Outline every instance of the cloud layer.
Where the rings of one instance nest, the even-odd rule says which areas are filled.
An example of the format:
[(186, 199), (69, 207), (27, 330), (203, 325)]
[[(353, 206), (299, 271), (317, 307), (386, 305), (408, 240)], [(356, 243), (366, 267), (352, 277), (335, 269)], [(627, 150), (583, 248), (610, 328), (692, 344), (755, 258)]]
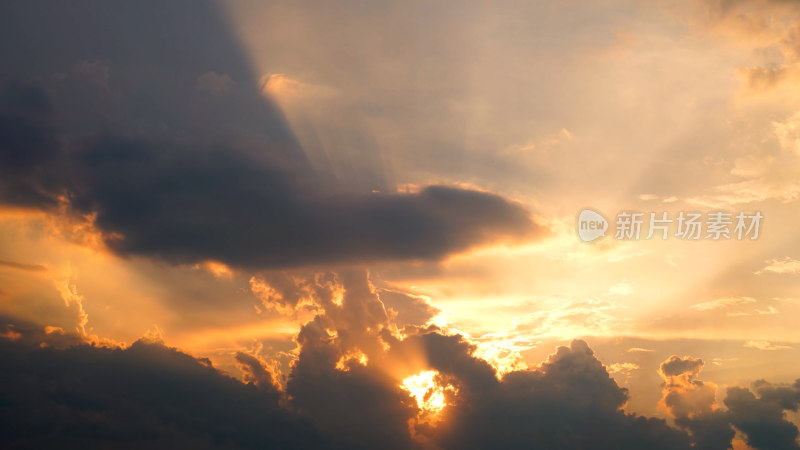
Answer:
[[(629, 392), (617, 384), (586, 343), (579, 340), (560, 348), (536, 368), (511, 371), (500, 377), (493, 366), (475, 355), (477, 347), (467, 338), (432, 326), (422, 327), (407, 323), (401, 332), (363, 270), (301, 279), (304, 301), (314, 303), (317, 317), (305, 324), (297, 336), (298, 351), (281, 387), (272, 364), (244, 351), (235, 355), (244, 382), (233, 379), (212, 367), (207, 359), (198, 359), (167, 347), (155, 337), (143, 338), (127, 348), (107, 348), (85, 343), (86, 337), (4, 319), (0, 328), (0, 357), (5, 362), (0, 370), (0, 406), (5, 444), (14, 447), (37, 446), (58, 442), (94, 447), (148, 446), (154, 448), (188, 445), (200, 448), (439, 448), (443, 449), (528, 448), (534, 442), (544, 448), (655, 449), (728, 449), (738, 429), (750, 447), (758, 449), (797, 449), (798, 428), (785, 418), (785, 411), (797, 411), (800, 404), (800, 380), (791, 385), (756, 381), (751, 388), (729, 387), (723, 405), (716, 404), (717, 385), (698, 379), (705, 362), (699, 358), (671, 356), (658, 369), (664, 380), (662, 404), (677, 426), (671, 426), (664, 420), (624, 412)], [(433, 370), (435, 385), (442, 388), (443, 408), (437, 412), (426, 411), (402, 385), (404, 377)]]

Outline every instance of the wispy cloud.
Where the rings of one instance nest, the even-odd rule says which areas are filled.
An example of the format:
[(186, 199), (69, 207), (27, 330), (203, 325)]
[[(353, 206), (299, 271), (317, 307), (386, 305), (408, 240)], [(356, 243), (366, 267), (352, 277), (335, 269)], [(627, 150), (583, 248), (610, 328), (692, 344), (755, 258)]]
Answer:
[(790, 257), (786, 257), (782, 258), (777, 258), (766, 261), (767, 266), (753, 273), (760, 275), (765, 273), (788, 274), (796, 274), (800, 273), (800, 260), (797, 260)]
[(749, 297), (728, 297), (726, 298), (721, 298), (713, 300), (692, 305), (690, 308), (700, 311), (706, 311), (753, 303), (755, 303), (756, 299)]
[(38, 264), (29, 264), (11, 261), (4, 260), (0, 260), (0, 267), (6, 267), (20, 270), (29, 271), (47, 271), (46, 267)]
[(633, 347), (626, 350), (626, 351), (630, 353), (641, 352), (652, 352), (655, 350), (651, 349), (638, 347)]
[(750, 340), (745, 343), (744, 347), (770, 351), (777, 350), (791, 349), (792, 347), (784, 345), (774, 344), (767, 341), (762, 341)]

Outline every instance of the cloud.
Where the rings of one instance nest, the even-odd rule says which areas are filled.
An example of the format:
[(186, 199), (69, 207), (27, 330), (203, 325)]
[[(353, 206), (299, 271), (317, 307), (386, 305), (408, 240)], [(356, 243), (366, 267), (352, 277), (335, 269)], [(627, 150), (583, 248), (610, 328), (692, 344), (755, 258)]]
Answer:
[(450, 418), (453, 422), (445, 432), (441, 442), (445, 448), (526, 448), (533, 442), (546, 448), (689, 448), (688, 436), (669, 427), (663, 421), (626, 414), (621, 410), (627, 399), (627, 390), (619, 388), (583, 341), (575, 341), (568, 347), (561, 347), (538, 369), (507, 373), (501, 381), (481, 385), (482, 390), (469, 389), (469, 401), (453, 412)]
[(5, 267), (26, 271), (31, 271), (36, 272), (41, 271), (45, 271), (48, 269), (42, 265), (36, 264), (20, 263), (20, 262), (0, 260), (0, 266)]
[[(501, 378), (488, 362), (476, 356), (477, 346), (462, 335), (450, 334), (436, 327), (405, 326), (405, 336), (396, 335), (392, 315), (384, 306), (385, 291), (373, 287), (364, 272), (349, 272), (306, 280), (293, 280), (306, 294), (280, 297), (310, 299), (319, 306), (318, 315), (303, 327), (297, 338), (300, 351), (288, 377), (286, 392), (290, 406), (312, 420), (316, 426), (352, 447), (363, 448), (525, 448), (533, 442), (552, 448), (688, 448), (690, 441), (687, 435), (660, 420), (625, 414), (622, 409), (628, 398), (627, 391), (616, 384), (584, 341), (575, 341), (568, 347), (562, 347), (536, 370), (511, 370)], [(415, 399), (401, 385), (405, 378), (432, 373), (434, 387), (439, 386), (444, 408), (436, 413), (418, 411)], [(391, 300), (408, 302), (414, 298), (403, 295)], [(291, 292), (291, 286), (283, 286), (280, 291)], [(430, 414), (439, 414), (435, 421)]]
[(628, 283), (624, 282), (619, 282), (609, 288), (608, 293), (611, 294), (623, 296), (630, 295), (634, 292), (634, 287)]
[(677, 425), (690, 431), (695, 442), (695, 447), (705, 449), (728, 449), (735, 434), (724, 414), (719, 409), (716, 399), (717, 386), (712, 383), (702, 381), (697, 378), (704, 365), (704, 361), (698, 358), (688, 357), (679, 357), (674, 355), (660, 364), (659, 372), (664, 380), (662, 391), (662, 397), (659, 404), (667, 410), (675, 419)]
[(208, 92), (214, 94), (221, 94), (227, 91), (235, 84), (231, 78), (226, 74), (218, 74), (214, 72), (207, 72), (197, 77), (195, 86), (198, 90)]
[(757, 302), (755, 298), (749, 297), (729, 297), (725, 298), (722, 298), (700, 303), (689, 306), (693, 309), (700, 311), (707, 311), (735, 306), (748, 304)]
[(626, 350), (628, 352), (652, 352), (655, 350), (651, 349), (644, 348), (638, 347), (633, 347)]
[(800, 113), (796, 113), (782, 122), (773, 122), (774, 131), (780, 145), (783, 150), (800, 154)]
[[(334, 445), (305, 419), (279, 406), (273, 392), (244, 384), (185, 354), (158, 343), (142, 340), (125, 349), (78, 345), (60, 349), (35, 347), (18, 342), (0, 341), (0, 351), (3, 361), (0, 373), (4, 381), (0, 386), (0, 446), (12, 448), (38, 448), (52, 446), (95, 448), (124, 448), (137, 447), (162, 448), (320, 448)], [(34, 339), (30, 332), (25, 339)]]
[[(270, 364), (244, 352), (235, 355), (246, 385), (220, 374), (204, 360), (197, 360), (153, 340), (142, 340), (125, 349), (87, 346), (79, 339), (73, 344), (42, 349), (37, 342), (50, 336), (34, 326), (22, 325), (13, 328), (23, 336), (12, 343), (19, 355), (3, 366), (25, 380), (29, 371), (43, 369), (26, 383), (13, 403), (24, 421), (28, 410), (40, 410), (39, 401), (55, 402), (51, 420), (69, 424), (67, 428), (52, 428), (53, 439), (61, 438), (61, 430), (84, 430), (71, 433), (84, 444), (114, 446), (126, 439), (144, 439), (147, 446), (225, 445), (243, 449), (254, 445), (315, 448), (409, 448), (437, 446), (441, 448), (523, 448), (535, 441), (552, 448), (688, 448), (689, 437), (660, 420), (623, 413), (628, 391), (619, 387), (583, 340), (561, 348), (537, 369), (511, 371), (501, 378), (490, 364), (475, 356), (476, 346), (464, 337), (436, 328), (406, 327), (405, 337), (398, 334), (376, 290), (363, 270), (318, 276), (300, 283), (319, 309), (316, 318), (305, 324), (296, 338), (300, 352), (289, 370), (285, 391), (276, 386)], [(424, 421), (412, 396), (401, 387), (404, 377), (433, 370), (438, 381), (452, 387), (442, 391), (445, 404), (436, 423)], [(25, 427), (8, 429), (14, 439), (33, 439)], [(53, 378), (61, 390), (54, 393), (42, 388), (48, 384), (36, 377)], [(80, 382), (64, 381), (59, 377), (77, 377)]]
[[(800, 381), (791, 386), (757, 381), (752, 389), (729, 388), (724, 411), (715, 402), (716, 385), (697, 379), (704, 362), (698, 358), (672, 356), (659, 369), (665, 381), (663, 403), (683, 430), (670, 427), (664, 420), (624, 413), (629, 392), (619, 387), (585, 342), (577, 340), (555, 352), (537, 368), (511, 371), (499, 378), (494, 368), (475, 355), (476, 346), (461, 335), (448, 334), (436, 327), (418, 328), (402, 339), (395, 335), (375, 289), (362, 272), (338, 274), (336, 278), (343, 288), (341, 301), (334, 302), (331, 281), (316, 284), (316, 301), (327, 306), (296, 337), (301, 351), (291, 369), (285, 391), (277, 386), (270, 364), (248, 353), (236, 354), (243, 382), (227, 377), (208, 363), (167, 347), (159, 339), (141, 339), (126, 349), (90, 346), (77, 336), (70, 343), (65, 333), (46, 333), (35, 325), (4, 320), (5, 328), (19, 334), (14, 340), (0, 339), (1, 376), (10, 382), (0, 385), (0, 411), (3, 445), (40, 446), (51, 443), (112, 448), (134, 445), (151, 447), (238, 448), (528, 448), (532, 441), (548, 448), (653, 449), (728, 448), (734, 434), (731, 424), (744, 432), (749, 445), (761, 449), (788, 448), (798, 430), (783, 418), (782, 411), (798, 409)], [(430, 421), (418, 410), (417, 401), (400, 385), (404, 376), (434, 371), (433, 386), (440, 386), (443, 406), (436, 421)]]
[(271, 371), (267, 369), (263, 363), (259, 359), (252, 355), (241, 352), (237, 352), (235, 358), (243, 375), (243, 381), (246, 383), (251, 383), (260, 388), (266, 391), (274, 394), (278, 394), (277, 384)]
[(581, 298), (573, 299), (563, 296), (554, 296), (535, 300), (526, 303), (521, 315), (516, 318), (513, 331), (519, 337), (529, 338), (538, 335), (560, 335), (567, 339), (571, 336), (608, 333), (617, 324), (612, 312), (619, 307), (607, 301), (594, 298)]
[(758, 275), (766, 273), (785, 274), (796, 274), (800, 273), (800, 261), (797, 260), (790, 257), (786, 257), (782, 258), (776, 258), (767, 261), (767, 266), (753, 273)]
[(0, 174), (3, 178), (0, 184), (0, 200), (22, 206), (54, 206), (57, 202), (54, 195), (58, 185), (47, 180), (58, 179), (56, 168), (43, 166), (43, 161), (53, 161), (59, 153), (58, 145), (52, 125), (52, 107), (46, 93), (35, 86), (18, 82), (6, 82), (0, 89)]
[(695, 448), (714, 449), (728, 449), (735, 434), (733, 427), (744, 433), (747, 444), (756, 449), (798, 449), (798, 428), (785, 418), (785, 411), (797, 411), (800, 404), (800, 379), (793, 384), (773, 384), (761, 379), (752, 384), (752, 390), (744, 387), (728, 387), (723, 405), (728, 409), (723, 409), (716, 401), (717, 385), (699, 380), (698, 376), (705, 362), (698, 358), (672, 356), (661, 364), (659, 371), (665, 381), (661, 403), (675, 419), (677, 425), (690, 431), (695, 443)]
[(619, 363), (615, 363), (605, 366), (609, 374), (620, 374), (626, 377), (629, 377), (633, 371), (640, 369), (640, 367), (638, 364), (629, 362), (623, 362)]
[(330, 433), (340, 433), (351, 448), (395, 448), (399, 449), (414, 448), (408, 430), (408, 423), (416, 414), (413, 400), (399, 386), (394, 378), (354, 361), (346, 362), (343, 370), (337, 369), (336, 364), (343, 354), (340, 341), (334, 339), (326, 332), (321, 319), (305, 326), (298, 337), (302, 349), (287, 383), (287, 394), (291, 396), (291, 405), (313, 419), (320, 428)]
[(380, 299), (390, 312), (397, 315), (393, 319), (399, 328), (407, 325), (424, 325), (441, 311), (430, 304), (423, 298), (406, 293), (382, 288), (379, 292)]
[[(16, 69), (0, 82), (0, 201), (6, 204), (60, 211), (91, 220), (110, 248), (122, 255), (140, 255), (176, 263), (200, 263), (211, 260), (235, 267), (260, 268), (402, 260), (433, 260), (483, 244), (527, 238), (542, 230), (520, 204), (487, 192), (444, 186), (430, 186), (416, 193), (396, 194), (393, 187), (381, 192), (350, 191), (331, 174), (313, 168), (276, 104), (264, 96), (238, 45), (211, 3), (179, 2), (167, 8), (146, 2), (138, 5), (112, 4), (100, 14), (78, 14), (90, 4), (75, 4), (69, 11), (26, 4), (15, 7), (13, 23), (28, 23), (26, 27), (3, 22), (3, 30), (27, 45), (9, 51), (5, 61)], [(75, 35), (44, 24), (61, 13), (80, 20), (75, 25), (91, 34), (91, 46)], [(132, 36), (131, 23), (159, 15), (147, 36)], [(137, 51), (110, 44), (135, 40)], [(95, 83), (98, 71), (85, 68), (102, 68), (104, 83)], [(45, 35), (27, 38), (34, 27)], [(34, 61), (27, 60), (26, 54), (41, 55)], [(137, 87), (147, 85), (146, 95)]]
[(798, 430), (796, 426), (785, 419), (784, 411), (797, 411), (800, 400), (800, 379), (791, 385), (777, 385), (761, 380), (753, 384), (753, 392), (745, 388), (733, 387), (728, 389), (725, 404), (728, 408), (728, 413), (731, 423), (746, 434), (748, 444), (759, 449), (796, 449), (800, 447), (797, 442)]
[(761, 350), (774, 350), (791, 349), (792, 347), (784, 345), (773, 344), (769, 342), (765, 341), (750, 340), (745, 343), (743, 347), (753, 348)]
[(665, 380), (664, 395), (662, 399), (663, 404), (674, 417), (687, 417), (710, 413), (715, 407), (716, 385), (697, 380), (697, 376), (704, 366), (704, 361), (698, 358), (686, 357), (679, 357), (674, 355), (660, 364), (659, 372)]
[[(309, 172), (282, 169), (233, 145), (166, 136), (158, 139), (105, 136), (97, 139), (79, 152), (68, 154), (41, 150), (42, 157), (28, 162), (21, 160), (16, 175), (3, 180), (4, 201), (25, 206), (54, 207), (65, 192), (74, 214), (91, 215), (112, 249), (122, 254), (139, 254), (178, 263), (194, 263), (213, 259), (233, 266), (260, 267), (402, 259), (434, 259), (497, 239), (529, 237), (537, 228), (521, 206), (489, 193), (439, 186), (430, 187), (419, 193), (406, 195), (325, 193), (314, 187)], [(0, 148), (6, 159), (14, 158), (19, 146)], [(31, 142), (34, 154), (42, 144)], [(60, 179), (61, 185), (46, 186)], [(8, 130), (19, 130), (12, 123)]]
[(695, 2), (704, 8), (701, 21), (710, 29), (730, 37), (740, 45), (753, 50), (757, 50), (760, 57), (754, 66), (740, 67), (738, 71), (745, 79), (748, 94), (763, 93), (792, 83), (798, 79), (799, 55), (797, 51), (798, 39), (794, 25), (800, 14), (800, 10), (794, 2), (766, 0), (768, 1), (732, 1), (728, 2), (706, 1)]

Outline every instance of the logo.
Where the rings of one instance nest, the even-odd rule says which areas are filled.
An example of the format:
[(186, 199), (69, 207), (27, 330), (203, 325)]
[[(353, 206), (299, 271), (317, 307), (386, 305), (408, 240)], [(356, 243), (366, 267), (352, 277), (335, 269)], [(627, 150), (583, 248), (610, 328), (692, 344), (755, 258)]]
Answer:
[[(677, 216), (671, 216), (668, 211), (646, 213), (627, 210), (617, 213), (614, 229), (614, 239), (622, 241), (649, 240), (656, 238), (663, 240), (673, 237), (683, 240), (747, 240), (755, 240), (759, 237), (762, 219), (765, 218), (760, 211), (749, 213), (741, 212), (713, 211), (705, 213), (679, 211)], [(610, 222), (600, 213), (591, 209), (584, 209), (578, 214), (577, 227), (578, 235), (583, 242), (591, 242), (606, 235)]]
[(609, 226), (608, 222), (602, 214), (590, 209), (583, 209), (578, 216), (578, 234), (581, 240), (585, 242), (590, 242), (604, 236)]

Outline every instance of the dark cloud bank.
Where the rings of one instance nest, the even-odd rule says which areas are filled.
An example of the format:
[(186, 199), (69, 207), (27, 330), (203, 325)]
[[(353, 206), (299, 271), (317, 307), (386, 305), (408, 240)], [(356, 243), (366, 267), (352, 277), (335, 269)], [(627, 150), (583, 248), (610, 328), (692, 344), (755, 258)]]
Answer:
[[(475, 347), (462, 336), (423, 324), (425, 317), (404, 326), (401, 333), (364, 271), (322, 275), (303, 282), (319, 311), (315, 318), (303, 326), (297, 337), (298, 353), (282, 385), (258, 357), (243, 353), (236, 354), (243, 383), (215, 370), (207, 359), (197, 359), (146, 338), (122, 350), (85, 345), (81, 337), (59, 332), (43, 332), (41, 327), (4, 319), (0, 324), (0, 448), (40, 448), (57, 444), (90, 448), (199, 448), (510, 449), (729, 449), (736, 428), (741, 431), (748, 444), (757, 449), (796, 449), (798, 429), (784, 417), (787, 411), (797, 411), (800, 404), (800, 380), (789, 386), (756, 381), (751, 388), (729, 387), (723, 407), (715, 404), (716, 386), (697, 378), (704, 364), (701, 359), (673, 356), (659, 367), (664, 380), (662, 402), (676, 424), (623, 411), (629, 391), (618, 386), (585, 342), (577, 340), (559, 349), (536, 369), (514, 371), (499, 377), (491, 364), (473, 355)], [(400, 387), (401, 379), (424, 370), (436, 370), (438, 384), (454, 388), (446, 392), (446, 405), (435, 423), (422, 416), (413, 397)], [(277, 289), (288, 292), (297, 287), (285, 285)]]
[(312, 168), (280, 111), (260, 94), (256, 76), (213, 2), (178, 1), (172, 2), (12, 2), (0, 6), (0, 53), (4, 65), (0, 77), (0, 200), (6, 204), (52, 210), (64, 203), (74, 216), (96, 215), (96, 223), (111, 248), (122, 254), (144, 255), (180, 264), (210, 259), (250, 268), (411, 259), (432, 259), (495, 240), (524, 238), (539, 231), (522, 206), (490, 193), (440, 186), (409, 194), (348, 191), (341, 182)]
[(471, 356), (472, 346), (459, 335), (446, 335), (435, 329), (422, 330), (402, 341), (393, 341), (387, 359), (412, 351), (423, 351), (429, 368), (437, 370), (441, 378), (458, 389), (450, 395), (441, 422), (434, 426), (417, 423), (414, 438), (409, 429), (417, 414), (414, 401), (381, 367), (380, 357), (366, 367), (351, 360), (344, 368), (335, 366), (349, 348), (346, 326), (336, 338), (325, 330), (334, 323), (330, 317), (321, 316), (304, 327), (298, 339), (302, 349), (284, 392), (276, 385), (272, 374), (253, 355), (237, 354), (245, 384), (215, 370), (206, 359), (196, 359), (156, 341), (143, 339), (124, 349), (94, 347), (80, 342), (78, 337), (56, 333), (44, 334), (38, 328), (17, 323), (15, 341), (0, 338), (0, 448), (382, 448), (391, 449), (432, 448), (457, 449), (518, 448), (567, 449), (729, 449), (734, 426), (744, 433), (749, 445), (759, 449), (796, 449), (797, 429), (782, 416), (786, 410), (796, 411), (800, 397), (800, 380), (792, 385), (775, 385), (759, 380), (752, 389), (729, 388), (726, 401), (727, 410), (676, 418), (678, 429), (661, 420), (623, 413), (628, 391), (618, 386), (582, 340), (560, 348), (539, 369), (511, 372), (500, 379), (486, 362)]

